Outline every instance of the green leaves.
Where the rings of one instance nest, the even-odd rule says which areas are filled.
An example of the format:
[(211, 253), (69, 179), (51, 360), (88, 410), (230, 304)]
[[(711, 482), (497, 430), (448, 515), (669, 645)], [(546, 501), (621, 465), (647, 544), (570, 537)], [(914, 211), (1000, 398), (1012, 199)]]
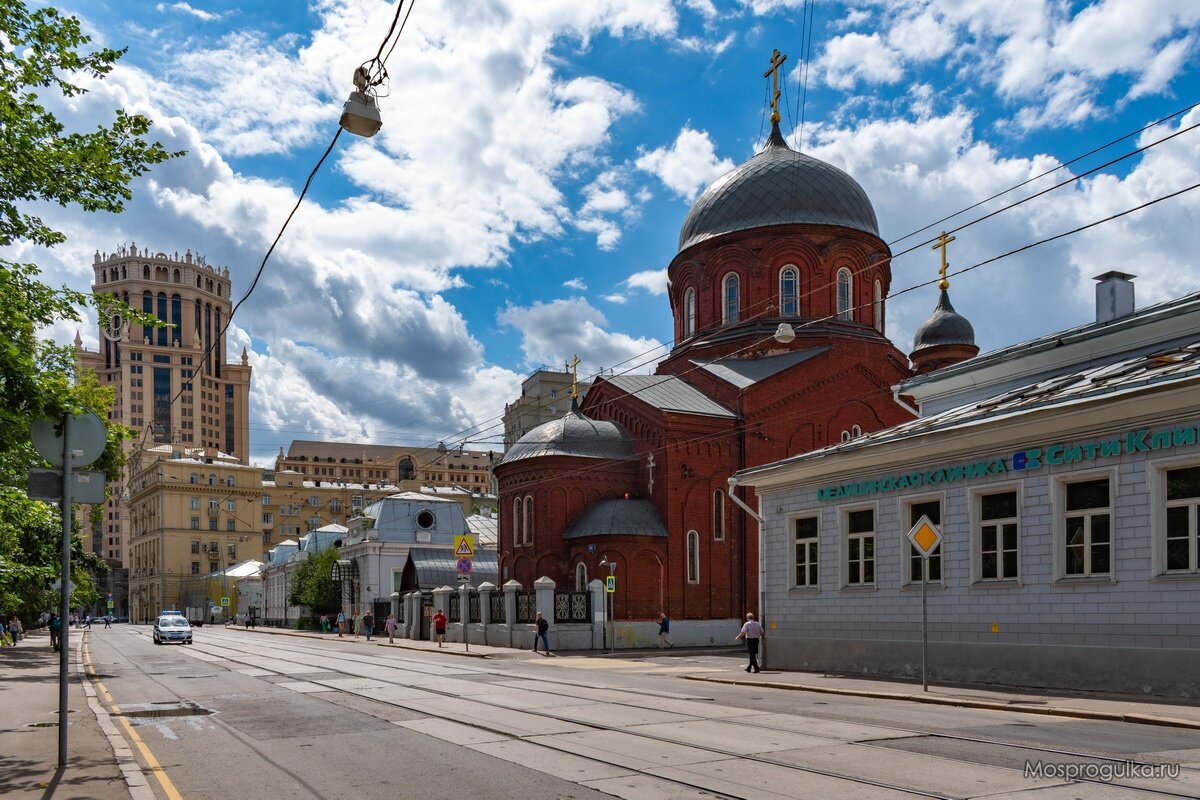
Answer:
[[(155, 165), (178, 155), (147, 139), (151, 124), (148, 118), (115, 108), (111, 122), (89, 131), (73, 131), (48, 110), (44, 98), (56, 93), (69, 99), (86, 93), (88, 84), (107, 75), (124, 51), (107, 48), (91, 50), (78, 20), (49, 7), (30, 10), (24, 0), (0, 0), (0, 191), (0, 247), (51, 247), (66, 241), (63, 233), (50, 227), (37, 212), (38, 205), (76, 206), (86, 211), (121, 212), (132, 195), (131, 182)], [(74, 376), (74, 352), (39, 338), (41, 331), (60, 321), (81, 321), (78, 307), (90, 303), (104, 319), (117, 312), (138, 323), (143, 315), (104, 298), (43, 283), (37, 264), (0, 260), (0, 607), (42, 610), (54, 604), (45, 587), (46, 578), (57, 577), (61, 527), (55, 509), (25, 496), (26, 470), (42, 463), (28, 441), (31, 420), (89, 408), (105, 420), (113, 401), (112, 389), (101, 385), (94, 375)], [(107, 564), (74, 541), (76, 603), (90, 602), (97, 596), (89, 574), (106, 571)], [(95, 466), (112, 480), (119, 477), (125, 460), (120, 444), (131, 432), (110, 422), (107, 449)]]
[(292, 575), (287, 598), (289, 605), (306, 606), (313, 615), (337, 611), (341, 604), (340, 586), (330, 577), (333, 564), (338, 559), (337, 549), (329, 548), (304, 560)]

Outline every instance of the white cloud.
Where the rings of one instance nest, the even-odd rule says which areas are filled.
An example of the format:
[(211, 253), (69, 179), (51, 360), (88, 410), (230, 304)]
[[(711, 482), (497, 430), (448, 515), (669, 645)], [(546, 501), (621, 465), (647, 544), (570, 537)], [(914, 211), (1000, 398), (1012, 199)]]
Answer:
[(216, 21), (222, 18), (222, 14), (212, 12), (191, 6), (188, 2), (177, 2), (169, 4), (163, 3), (156, 4), (156, 10), (161, 13), (169, 11), (177, 11), (194, 17), (202, 21), (207, 22)]
[(869, 35), (853, 32), (831, 39), (816, 66), (818, 72), (830, 86), (841, 89), (850, 89), (858, 82), (884, 84), (897, 82), (902, 76), (900, 53), (886, 44), (877, 32)]
[(635, 162), (639, 169), (654, 174), (673, 192), (681, 198), (690, 199), (699, 191), (735, 165), (730, 159), (717, 159), (713, 142), (707, 131), (698, 131), (685, 126), (670, 147), (661, 147), (643, 154)]
[(616, 364), (623, 364), (622, 370), (636, 365), (639, 372), (652, 371), (653, 364), (665, 355), (660, 342), (652, 338), (636, 337), (606, 330), (607, 321), (601, 312), (581, 298), (532, 304), (527, 307), (509, 306), (497, 316), (499, 322), (522, 333), (522, 348), (527, 366), (562, 363), (577, 354), (583, 363), (579, 372), (591, 374)]
[(640, 289), (652, 295), (665, 295), (668, 283), (666, 267), (661, 269), (641, 271), (631, 275), (624, 283), (631, 288)]
[(603, 297), (605, 301), (620, 305), (626, 304), (628, 302), (628, 298), (621, 294), (610, 294)]
[(563, 283), (563, 287), (571, 288), (580, 291), (587, 291), (587, 284), (580, 278), (576, 277), (568, 280)]

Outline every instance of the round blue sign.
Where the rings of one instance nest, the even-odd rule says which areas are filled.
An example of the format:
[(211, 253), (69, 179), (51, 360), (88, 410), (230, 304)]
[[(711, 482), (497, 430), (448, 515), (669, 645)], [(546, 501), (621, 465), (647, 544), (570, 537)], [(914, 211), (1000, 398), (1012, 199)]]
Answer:
[(465, 575), (469, 574), (472, 570), (473, 566), (472, 560), (466, 557), (458, 559), (456, 564), (457, 570), (460, 574)]

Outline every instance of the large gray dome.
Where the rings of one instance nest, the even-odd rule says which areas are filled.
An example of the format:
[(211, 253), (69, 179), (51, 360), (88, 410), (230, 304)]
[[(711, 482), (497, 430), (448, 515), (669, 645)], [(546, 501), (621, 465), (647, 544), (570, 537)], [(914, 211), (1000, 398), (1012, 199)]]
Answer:
[(943, 288), (937, 305), (933, 313), (918, 329), (914, 337), (913, 353), (927, 348), (946, 345), (964, 345), (975, 346), (974, 328), (969, 321), (955, 310), (950, 301), (947, 290)]
[(523, 436), (508, 450), (500, 464), (508, 464), (519, 460), (544, 456), (567, 456), (611, 460), (636, 460), (636, 454), (629, 436), (621, 426), (614, 422), (593, 420), (573, 409), (562, 418), (548, 422), (534, 428)]
[(775, 124), (764, 150), (720, 178), (705, 190), (692, 206), (682, 226), (679, 239), (679, 251), (712, 237), (737, 231), (782, 224), (803, 223), (841, 226), (878, 236), (878, 226), (873, 208), (865, 192), (853, 178), (836, 167), (789, 148)]

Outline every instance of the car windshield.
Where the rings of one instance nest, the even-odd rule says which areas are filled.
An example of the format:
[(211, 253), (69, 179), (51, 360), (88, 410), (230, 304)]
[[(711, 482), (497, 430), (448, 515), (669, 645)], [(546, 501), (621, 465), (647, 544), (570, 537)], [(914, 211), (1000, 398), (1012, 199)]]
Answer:
[(159, 619), (158, 624), (160, 628), (171, 627), (189, 627), (187, 620), (181, 617), (165, 617)]

